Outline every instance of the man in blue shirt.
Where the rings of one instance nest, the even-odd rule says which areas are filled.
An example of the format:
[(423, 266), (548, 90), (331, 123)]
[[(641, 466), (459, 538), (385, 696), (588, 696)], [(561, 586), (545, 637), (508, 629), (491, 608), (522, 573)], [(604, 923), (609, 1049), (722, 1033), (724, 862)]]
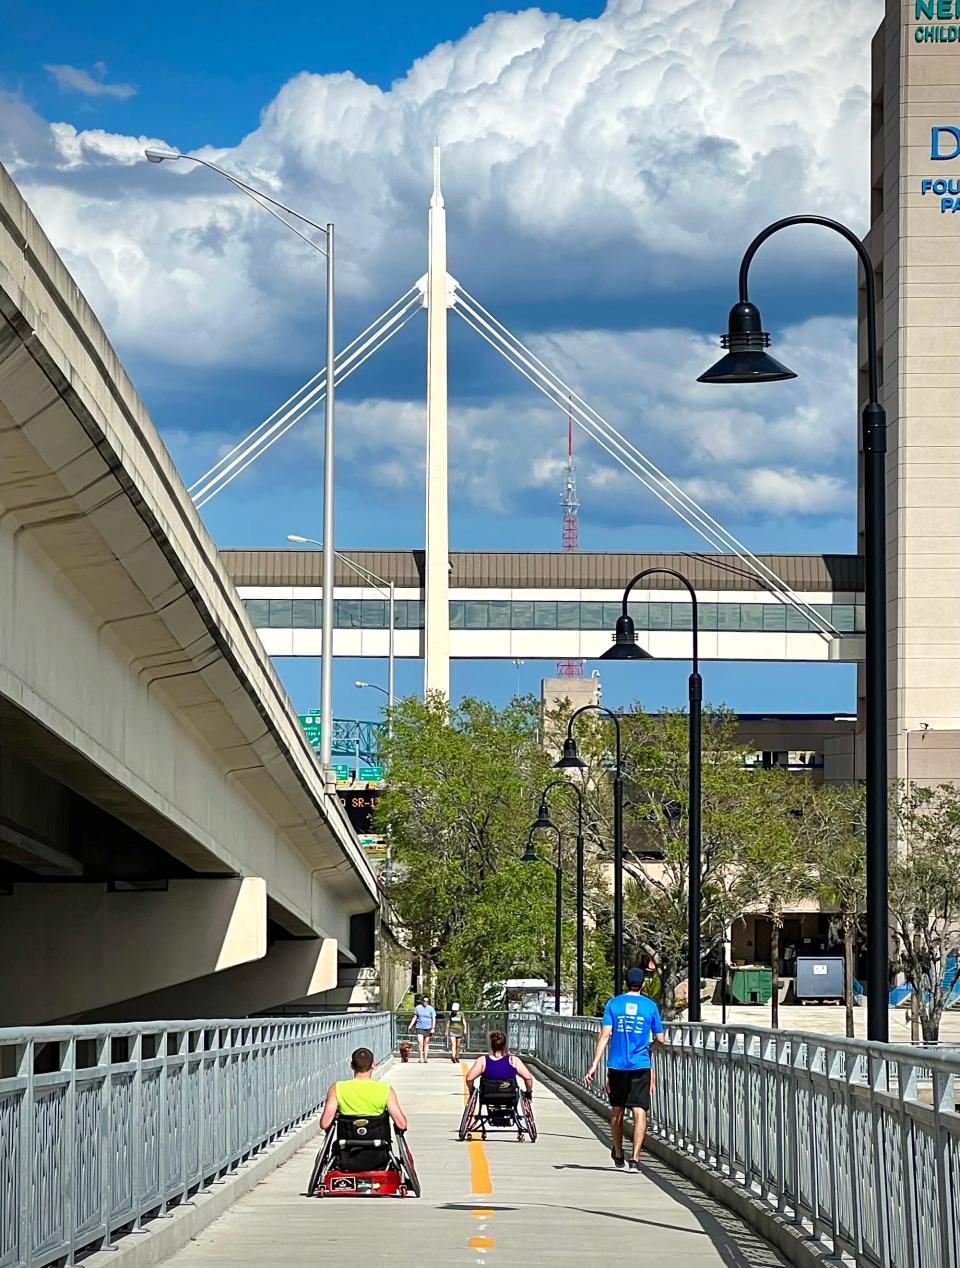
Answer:
[(417, 1004), (408, 1031), (416, 1028), (419, 1048), (419, 1059), (421, 1063), (426, 1063), (428, 1059), (430, 1042), (436, 1026), (436, 1012), (427, 996), (423, 996), (421, 1002)]
[(588, 1086), (595, 1076), (604, 1052), (609, 1044), (608, 1077), (606, 1086), (611, 1106), (612, 1159), (618, 1168), (624, 1168), (623, 1128), (625, 1110), (628, 1106), (633, 1112), (633, 1154), (630, 1164), (631, 1171), (640, 1171), (639, 1160), (645, 1135), (651, 1096), (655, 1088), (651, 1060), (651, 1046), (654, 1041), (662, 1041), (663, 1026), (656, 1003), (642, 994), (645, 977), (644, 969), (634, 967), (627, 972), (627, 992), (608, 1000), (592, 1063), (584, 1075)]

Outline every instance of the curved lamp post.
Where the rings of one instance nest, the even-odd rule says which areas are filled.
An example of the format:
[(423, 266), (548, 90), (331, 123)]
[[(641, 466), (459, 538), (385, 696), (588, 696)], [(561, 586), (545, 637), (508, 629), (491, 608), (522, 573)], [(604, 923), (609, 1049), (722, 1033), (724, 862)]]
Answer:
[(831, 230), (852, 244), (864, 272), (868, 391), (861, 418), (864, 473), (864, 538), (866, 642), (865, 661), (867, 945), (868, 960), (867, 1025), (869, 1040), (888, 1041), (888, 890), (889, 850), (886, 730), (887, 695), (886, 630), (886, 414), (880, 402), (875, 273), (872, 258), (859, 237), (844, 224), (821, 216), (799, 215), (776, 221), (760, 232), (746, 249), (739, 270), (739, 301), (729, 312), (728, 334), (721, 340), (728, 353), (697, 380), (706, 383), (770, 382), (797, 377), (766, 352), (771, 337), (763, 331), (760, 312), (748, 298), (748, 272), (757, 249), (775, 232), (794, 225), (817, 225)]
[[(249, 185), (216, 164), (192, 155), (148, 147), (144, 153), (148, 161), (154, 164), (183, 160), (208, 168), (223, 177), (326, 258), (326, 381), (323, 470), (323, 530), (321, 664), (321, 711), (322, 721), (320, 763), (326, 772), (332, 765), (334, 576), (334, 330), (334, 224), (322, 226), (256, 188)], [(325, 246), (319, 245), (278, 213), (286, 213), (324, 235)]]
[[(555, 764), (555, 769), (585, 769), (585, 764), (579, 756), (577, 745), (573, 735), (573, 724), (579, 716), (588, 711), (597, 712), (613, 721), (616, 734), (616, 757), (613, 796), (614, 878), (614, 994), (621, 994), (623, 981), (623, 793), (622, 770), (622, 744), (620, 720), (614, 712), (605, 706), (589, 704), (580, 707), (573, 712), (569, 720), (561, 758)], [(646, 658), (648, 654), (642, 653), (641, 658)]]
[[(562, 943), (562, 841), (560, 830), (553, 823), (543, 825), (535, 824), (531, 827), (525, 852), (521, 857), (521, 863), (548, 863), (554, 868), (556, 883), (555, 912), (555, 966), (554, 1005), (556, 1014), (560, 1014)], [(533, 844), (534, 833), (547, 825), (556, 833), (557, 847), (557, 864), (553, 863), (538, 854)]]
[(557, 825), (550, 819), (547, 795), (553, 788), (560, 787), (573, 791), (577, 799), (576, 872), (576, 898), (577, 920), (576, 945), (576, 995), (575, 1002), (576, 1014), (581, 1017), (584, 1013), (584, 942), (585, 868), (583, 823), (584, 817), (583, 791), (567, 778), (558, 778), (549, 783), (541, 794), (537, 819), (532, 826), (531, 831), (548, 830), (559, 832)]
[(634, 622), (628, 611), (629, 595), (639, 582), (652, 575), (668, 575), (681, 583), (690, 595), (692, 610), (692, 645), (691, 672), (688, 679), (689, 771), (688, 782), (688, 961), (688, 1019), (696, 1023), (701, 1020), (701, 831), (702, 805), (702, 749), (701, 740), (702, 680), (699, 670), (698, 637), (698, 599), (694, 586), (683, 573), (667, 567), (650, 567), (640, 572), (628, 583), (623, 594), (621, 615), (617, 619), (613, 645), (600, 658), (606, 660), (626, 660), (651, 659), (650, 654), (638, 645)]

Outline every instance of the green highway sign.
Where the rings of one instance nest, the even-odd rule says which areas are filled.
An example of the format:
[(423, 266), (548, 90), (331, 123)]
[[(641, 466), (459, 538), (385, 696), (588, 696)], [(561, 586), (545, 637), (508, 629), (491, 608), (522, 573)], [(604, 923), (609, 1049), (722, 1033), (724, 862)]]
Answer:
[(312, 748), (319, 748), (321, 741), (321, 721), (318, 713), (310, 713), (306, 714), (298, 714), (298, 718), (301, 725)]
[(348, 764), (342, 763), (334, 763), (332, 768), (335, 773), (337, 782), (350, 782), (352, 779), (352, 771)]
[(376, 766), (359, 766), (357, 777), (360, 781), (375, 782), (383, 781), (383, 768), (378, 765)]

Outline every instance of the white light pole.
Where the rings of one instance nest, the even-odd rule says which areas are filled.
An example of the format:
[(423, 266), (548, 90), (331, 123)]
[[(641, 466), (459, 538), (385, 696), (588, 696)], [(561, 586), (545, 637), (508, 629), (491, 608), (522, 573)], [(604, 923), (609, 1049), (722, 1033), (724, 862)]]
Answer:
[[(388, 714), (387, 725), (388, 737), (393, 738), (393, 710), (395, 695), (395, 584), (362, 567), (340, 552), (334, 551), (334, 556), (388, 599), (388, 686), (385, 692), (388, 703)], [(300, 535), (288, 534), (287, 540), (295, 544), (305, 544), (322, 548), (322, 543), (314, 539)], [(356, 687), (370, 685), (355, 683)]]
[[(334, 279), (335, 237), (333, 224), (320, 225), (260, 190), (247, 184), (228, 171), (206, 160), (178, 152), (147, 148), (144, 154), (154, 164), (184, 159), (216, 172), (252, 199), (263, 209), (326, 258), (326, 364), (323, 487), (323, 581), (321, 647), (321, 693), (320, 708), (322, 721), (320, 763), (326, 773), (332, 767), (333, 677), (334, 495), (334, 406), (335, 402), (334, 365)], [(325, 235), (325, 247), (319, 244), (288, 221), (280, 211)]]

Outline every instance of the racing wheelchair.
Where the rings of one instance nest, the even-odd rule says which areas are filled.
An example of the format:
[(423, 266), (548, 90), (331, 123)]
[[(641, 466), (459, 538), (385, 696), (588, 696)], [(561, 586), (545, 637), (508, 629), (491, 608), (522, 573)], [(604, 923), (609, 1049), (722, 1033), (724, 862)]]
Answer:
[(488, 1130), (516, 1130), (518, 1142), (528, 1138), (532, 1144), (537, 1140), (537, 1130), (534, 1118), (531, 1094), (520, 1091), (517, 1081), (493, 1079), (481, 1076), (470, 1095), (462, 1117), (458, 1134), (461, 1142), (477, 1132), (486, 1141)]
[(367, 1117), (338, 1115), (329, 1129), (314, 1164), (307, 1193), (313, 1197), (421, 1197), (421, 1188), (413, 1157), (404, 1133), (394, 1128), (389, 1114)]

